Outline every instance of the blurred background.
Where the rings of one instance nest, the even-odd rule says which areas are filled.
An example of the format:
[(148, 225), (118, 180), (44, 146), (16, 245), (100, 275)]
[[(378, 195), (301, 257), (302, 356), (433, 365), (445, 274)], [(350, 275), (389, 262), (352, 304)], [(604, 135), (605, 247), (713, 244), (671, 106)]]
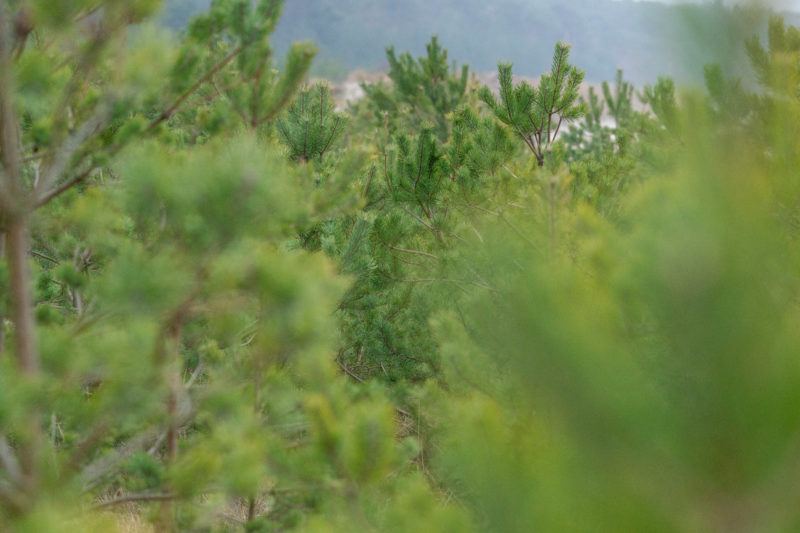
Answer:
[[(749, 35), (753, 27), (766, 29), (766, 16), (758, 4), (739, 2), (702, 2), (606, 0), (442, 0), (435, 2), (419, 0), (296, 0), (287, 2), (272, 41), (281, 58), (293, 40), (311, 40), (321, 48), (311, 74), (335, 80), (345, 79), (354, 70), (383, 71), (388, 69), (384, 48), (392, 44), (398, 51), (409, 50), (415, 56), (422, 55), (430, 35), (437, 34), (453, 60), (469, 64), (472, 71), (479, 73), (495, 72), (498, 60), (513, 61), (517, 75), (535, 77), (550, 66), (552, 43), (560, 39), (571, 44), (573, 61), (586, 70), (586, 81), (595, 83), (614, 78), (617, 68), (623, 69), (627, 78), (637, 85), (653, 82), (659, 76), (670, 76), (680, 84), (702, 85), (704, 64), (715, 62), (734, 68), (747, 64), (741, 34)], [(208, 8), (211, 0), (165, 0), (161, 21), (176, 30), (182, 29), (191, 16)], [(791, 25), (800, 24), (800, 1), (780, 0), (769, 4)], [(745, 68), (734, 72), (742, 77), (750, 71)]]

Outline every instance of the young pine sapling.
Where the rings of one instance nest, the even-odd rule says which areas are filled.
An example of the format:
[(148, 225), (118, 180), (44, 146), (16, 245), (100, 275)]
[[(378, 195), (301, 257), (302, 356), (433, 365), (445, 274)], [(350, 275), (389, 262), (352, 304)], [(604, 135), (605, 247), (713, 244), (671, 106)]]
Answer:
[(495, 116), (502, 122), (510, 127), (526, 144), (536, 157), (539, 168), (544, 165), (544, 158), (557, 136), (563, 123), (579, 119), (585, 112), (585, 106), (579, 102), (579, 88), (585, 73), (569, 63), (569, 45), (558, 41), (555, 48), (551, 72), (542, 76), (539, 85), (535, 87), (523, 81), (514, 87), (512, 80), (512, 63), (499, 63), (498, 68), (500, 87), (500, 102), (487, 87), (483, 87), (479, 94), (480, 99), (487, 104)]
[(277, 122), (277, 127), (281, 140), (290, 150), (292, 159), (303, 162), (316, 158), (321, 161), (324, 155), (341, 135), (347, 122), (346, 115), (334, 112), (334, 105), (330, 95), (329, 87), (324, 84), (318, 83), (311, 87), (302, 89), (288, 110), (286, 116)]

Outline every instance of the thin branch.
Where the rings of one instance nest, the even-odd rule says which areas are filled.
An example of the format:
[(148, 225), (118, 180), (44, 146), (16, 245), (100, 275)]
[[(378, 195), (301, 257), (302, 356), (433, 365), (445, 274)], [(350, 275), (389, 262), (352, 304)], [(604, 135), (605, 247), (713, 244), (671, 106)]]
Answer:
[(111, 474), (126, 460), (138, 451), (149, 447), (151, 443), (156, 441), (162, 432), (157, 428), (151, 428), (131, 439), (117, 449), (102, 456), (82, 469), (80, 476), (83, 481), (83, 491), (87, 492), (93, 488), (107, 476)]
[(39, 197), (34, 199), (34, 208), (38, 208), (44, 206), (52, 200), (79, 184), (88, 178), (98, 167), (92, 165), (71, 179)]
[(391, 195), (393, 193), (393, 189), (388, 175), (388, 161), (387, 163), (388, 156), (386, 151), (383, 152), (384, 160), (384, 175), (386, 183), (387, 183), (387, 187)]
[(357, 381), (363, 384), (365, 380), (360, 377), (354, 373), (345, 366), (338, 360), (340, 359), (336, 359), (336, 361), (338, 365), (344, 372)]
[(518, 180), (521, 180), (521, 178), (520, 178), (505, 165), (503, 165), (503, 169), (504, 169), (513, 177)]
[(556, 139), (563, 121), (563, 117), (559, 114), (559, 120), (556, 128), (552, 138), (552, 139), (554, 143)]
[(501, 214), (499, 218), (505, 223), (524, 241), (535, 250), (538, 250), (538, 246), (532, 241), (518, 228), (508, 220), (505, 216)]
[(34, 198), (38, 197), (46, 190), (52, 187), (66, 168), (72, 158), (78, 150), (104, 123), (110, 114), (109, 107), (102, 103), (92, 116), (87, 120), (74, 132), (65, 140), (53, 158), (52, 162), (46, 167), (39, 184), (34, 190), (33, 195)]
[(60, 261), (56, 259), (34, 250), (29, 251), (33, 256), (37, 257), (55, 264), (60, 264)]
[(150, 132), (163, 121), (168, 119), (172, 116), (188, 97), (192, 95), (197, 89), (210, 79), (236, 57), (245, 49), (245, 45), (240, 45), (232, 51), (201, 77), (190, 87), (183, 92), (176, 100), (148, 125), (144, 132), (146, 134)]
[(417, 250), (405, 249), (393, 246), (387, 244), (387, 247), (392, 250), (404, 253), (419, 255), (438, 260), (439, 258), (438, 256), (425, 252)]
[(436, 230), (430, 225), (424, 221), (418, 216), (403, 206), (400, 206), (402, 210), (406, 212), (431, 231), (435, 233), (436, 233)]
[(203, 364), (200, 362), (190, 377), (188, 381), (184, 385), (185, 390), (189, 390), (193, 385), (203, 370), (205, 369)]
[(95, 504), (89, 509), (96, 510), (101, 509), (117, 505), (135, 502), (152, 501), (167, 501), (177, 499), (177, 495), (170, 493), (140, 493), (138, 494), (131, 494)]
[(335, 136), (336, 132), (341, 120), (341, 117), (337, 116), (334, 125), (333, 129), (329, 138), (327, 142), (323, 148), (320, 153), (320, 159), (322, 158), (323, 154), (327, 151)]
[(81, 11), (73, 18), (73, 23), (76, 24), (87, 18), (97, 12), (102, 8), (102, 5), (98, 5)]
[(500, 216), (500, 214), (496, 212), (490, 210), (469, 202), (466, 199), (464, 203), (456, 204), (462, 206), (471, 208), (495, 216)]

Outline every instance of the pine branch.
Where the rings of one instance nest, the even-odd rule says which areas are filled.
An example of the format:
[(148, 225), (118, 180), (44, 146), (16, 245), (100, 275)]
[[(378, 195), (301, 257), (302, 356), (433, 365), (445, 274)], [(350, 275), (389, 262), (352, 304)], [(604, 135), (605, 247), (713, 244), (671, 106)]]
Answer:
[(136, 502), (159, 501), (168, 501), (178, 499), (178, 496), (172, 493), (139, 493), (137, 494), (131, 494), (123, 496), (110, 500), (101, 502), (93, 505), (90, 509), (97, 510), (113, 506)]
[(163, 121), (168, 119), (172, 116), (188, 97), (192, 95), (198, 88), (208, 81), (231, 61), (244, 51), (247, 45), (244, 44), (237, 47), (221, 60), (211, 69), (202, 76), (191, 86), (182, 93), (179, 97), (145, 128), (144, 134), (148, 134)]
[(341, 362), (337, 357), (336, 361), (338, 365), (344, 372), (357, 381), (361, 383), (365, 383), (365, 380), (354, 373), (341, 363)]
[[(81, 183), (89, 177), (97, 168), (96, 166), (90, 166), (66, 182), (51, 190), (45, 193), (41, 197), (34, 199), (34, 208), (42, 207), (57, 197), (71, 189), (73, 187)], [(116, 153), (117, 150), (112, 150), (111, 153)]]
[(404, 253), (424, 256), (430, 258), (438, 260), (439, 258), (438, 256), (425, 252), (417, 250), (404, 249), (387, 244), (387, 247), (392, 250)]

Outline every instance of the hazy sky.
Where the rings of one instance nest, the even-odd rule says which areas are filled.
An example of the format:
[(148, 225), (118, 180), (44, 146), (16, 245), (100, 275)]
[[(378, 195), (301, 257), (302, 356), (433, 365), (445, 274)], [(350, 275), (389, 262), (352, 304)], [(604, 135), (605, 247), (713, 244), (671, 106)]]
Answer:
[[(770, 6), (777, 10), (788, 10), (800, 12), (800, 0), (722, 0), (727, 5), (735, 4), (752, 3)], [(714, 0), (655, 0), (665, 3), (684, 3), (693, 1), (698, 3), (705, 2), (709, 2)], [(632, 0), (635, 1), (654, 1), (652, 0)], [(625, 0), (616, 0), (620, 2)]]

